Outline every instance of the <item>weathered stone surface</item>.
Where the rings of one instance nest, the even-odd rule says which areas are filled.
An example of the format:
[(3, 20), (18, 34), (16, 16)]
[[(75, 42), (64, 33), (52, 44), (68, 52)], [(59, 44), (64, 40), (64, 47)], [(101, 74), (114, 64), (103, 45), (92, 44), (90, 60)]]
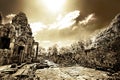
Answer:
[[(12, 23), (2, 24), (0, 24), (0, 50), (1, 48), (0, 53), (0, 55), (3, 55), (1, 56), (0, 57), (0, 64), (2, 65), (6, 64), (15, 63), (21, 64), (20, 63), (29, 61), (30, 63), (34, 57), (35, 60), (37, 57), (38, 46), (39, 44), (35, 44), (38, 42), (35, 42), (34, 37), (32, 35), (32, 31), (28, 22), (28, 20), (26, 14), (22, 12), (18, 13), (14, 18), (13, 16)], [(36, 52), (33, 52), (34, 48), (34, 46), (35, 46), (37, 45), (37, 47)], [(36, 56), (31, 56), (34, 55)]]
[[(108, 77), (107, 72), (100, 71), (93, 69), (81, 67), (71, 67), (55, 68), (50, 68), (38, 69), (34, 70), (34, 68), (33, 70), (34, 64), (28, 64), (26, 65), (25, 65), (21, 68), (15, 73), (10, 75), (8, 74), (9, 75), (5, 74), (7, 75), (1, 75), (2, 77), (0, 79), (4, 79), (7, 80), (9, 77), (9, 80), (19, 80), (17, 79), (24, 80), (35, 80), (33, 79), (38, 80), (87, 80), (85, 79), (89, 80), (93, 79), (91, 80), (103, 79), (105, 80), (109, 78), (109, 75)], [(1, 69), (1, 70), (10, 67), (8, 66), (2, 66), (4, 67), (0, 67)]]
[[(120, 66), (119, 68), (120, 62), (120, 48), (119, 50), (120, 45), (119, 40), (120, 42), (120, 14), (118, 14), (113, 20), (110, 25), (106, 28), (104, 29), (95, 36), (89, 41), (87, 43), (82, 41), (72, 44), (71, 47), (64, 47), (59, 49), (59, 51), (55, 50), (52, 50), (55, 48), (53, 47), (49, 49), (47, 55), (49, 56), (44, 57), (45, 55), (42, 56), (45, 58), (51, 60), (56, 63), (61, 65), (62, 66), (71, 66), (77, 64), (81, 66), (89, 67), (102, 70), (113, 71), (113, 70), (116, 71), (120, 70)], [(53, 52), (58, 54), (52, 54), (50, 53), (54, 53)]]

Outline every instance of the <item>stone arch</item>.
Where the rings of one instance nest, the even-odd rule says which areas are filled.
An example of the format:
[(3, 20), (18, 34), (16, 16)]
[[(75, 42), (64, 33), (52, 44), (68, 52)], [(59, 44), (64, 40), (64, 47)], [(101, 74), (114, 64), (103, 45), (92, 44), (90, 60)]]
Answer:
[(23, 42), (24, 44), (24, 46), (27, 42), (27, 38), (25, 36), (21, 36), (17, 38), (16, 43), (16, 44), (21, 45), (20, 42)]

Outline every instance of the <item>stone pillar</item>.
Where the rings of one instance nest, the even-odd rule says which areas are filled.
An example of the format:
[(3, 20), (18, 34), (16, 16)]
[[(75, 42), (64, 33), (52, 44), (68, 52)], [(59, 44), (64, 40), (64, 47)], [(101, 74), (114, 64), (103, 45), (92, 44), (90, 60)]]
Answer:
[(34, 47), (36, 44), (36, 53), (35, 51), (36, 55), (35, 53), (35, 58), (36, 60), (38, 55), (38, 51), (39, 43), (38, 42), (34, 42)]
[(12, 58), (13, 54), (14, 46), (15, 40), (13, 40), (10, 44), (9, 48), (11, 49), (11, 53), (10, 55)]

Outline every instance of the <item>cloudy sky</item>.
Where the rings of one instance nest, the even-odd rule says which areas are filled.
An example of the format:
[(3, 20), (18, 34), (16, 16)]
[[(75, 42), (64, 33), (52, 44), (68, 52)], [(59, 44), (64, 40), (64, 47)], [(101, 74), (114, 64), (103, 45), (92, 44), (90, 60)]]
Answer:
[(29, 19), (29, 23), (30, 23), (32, 28), (34, 32), (35, 38), (40, 41), (48, 41), (75, 40), (81, 40), (79, 39), (88, 37), (89, 34), (97, 30), (107, 26), (115, 16), (116, 14), (120, 13), (120, 0), (0, 0), (0, 10), (2, 13), (5, 19), (7, 19), (6, 15), (7, 16), (11, 14), (15, 14), (21, 11), (25, 12)]
[[(89, 14), (91, 13), (95, 13), (97, 18), (99, 19), (98, 23), (105, 23), (111, 21), (111, 20), (116, 14), (120, 12), (120, 0), (64, 0), (66, 1), (61, 12), (60, 12), (61, 14), (65, 14), (72, 11), (76, 10), (80, 10), (81, 12), (81, 18), (83, 18)], [(42, 1), (44, 0), (36, 0), (32, 1), (28, 0), (0, 0), (0, 11), (5, 15), (12, 13), (16, 13), (20, 11), (28, 12), (27, 13), (27, 14), (31, 20), (32, 21), (41, 21), (45, 23), (49, 23), (53, 22), (56, 18), (56, 17), (59, 13), (53, 14), (55, 13), (50, 12), (44, 5)], [(54, 2), (54, 0), (48, 0), (51, 1), (53, 4), (55, 8), (56, 6)], [(59, 0), (58, 1), (59, 3)]]

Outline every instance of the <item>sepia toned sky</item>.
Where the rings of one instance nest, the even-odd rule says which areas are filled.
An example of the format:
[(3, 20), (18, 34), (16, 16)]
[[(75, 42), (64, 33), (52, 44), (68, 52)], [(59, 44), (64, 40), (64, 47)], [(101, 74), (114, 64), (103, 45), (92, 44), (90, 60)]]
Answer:
[[(120, 12), (120, 0), (66, 0), (66, 2), (61, 13), (64, 14), (71, 11), (76, 10), (80, 10), (81, 12), (81, 18), (91, 13), (95, 13), (97, 18), (99, 19), (98, 23), (105, 23), (111, 21), (111, 20), (116, 14)], [(0, 0), (0, 11), (5, 15), (12, 13), (16, 13), (20, 11), (24, 11), (28, 13), (27, 14), (32, 20), (30, 21), (36, 21), (40, 20), (44, 22), (45, 23), (50, 23), (54, 21), (56, 16), (58, 15), (58, 13), (56, 14), (52, 14), (49, 10), (44, 7), (43, 8), (42, 0), (33, 0), (35, 1), (31, 0), (32, 1), (28, 0)], [(32, 19), (33, 18), (35, 19)]]
[[(115, 16), (116, 15), (119, 13), (120, 13), (120, 0), (64, 0), (66, 1), (62, 0), (0, 0), (0, 10), (2, 13), (5, 19), (7, 19), (6, 16), (10, 14), (15, 14), (21, 11), (25, 12), (29, 19), (29, 23), (31, 23), (34, 32), (38, 31), (37, 32), (36, 35), (36, 39), (39, 40), (44, 40), (48, 41), (53, 39), (58, 41), (61, 40), (69, 40), (73, 39), (78, 40), (82, 37), (89, 34), (89, 32), (93, 32), (104, 27), (108, 25)], [(64, 27), (63, 26), (63, 24), (68, 25), (61, 29), (57, 27), (59, 26), (57, 25), (62, 25), (58, 27)], [(56, 26), (54, 29), (46, 29), (48, 28), (53, 28), (53, 25)], [(75, 25), (74, 22), (76, 23), (76, 19), (77, 20), (79, 24)], [(78, 29), (81, 27), (85, 27), (85, 29)], [(79, 16), (78, 13), (74, 11), (80, 11), (80, 12)], [(67, 18), (69, 17), (73, 16), (72, 17), (74, 18)], [(63, 1), (65, 3), (63, 3), (59, 1)], [(52, 24), (52, 27), (47, 27), (50, 26), (51, 26)], [(52, 34), (52, 39), (51, 37)], [(77, 15), (77, 19), (76, 17)], [(75, 21), (74, 20), (75, 17)], [(69, 28), (68, 26), (69, 25)]]

